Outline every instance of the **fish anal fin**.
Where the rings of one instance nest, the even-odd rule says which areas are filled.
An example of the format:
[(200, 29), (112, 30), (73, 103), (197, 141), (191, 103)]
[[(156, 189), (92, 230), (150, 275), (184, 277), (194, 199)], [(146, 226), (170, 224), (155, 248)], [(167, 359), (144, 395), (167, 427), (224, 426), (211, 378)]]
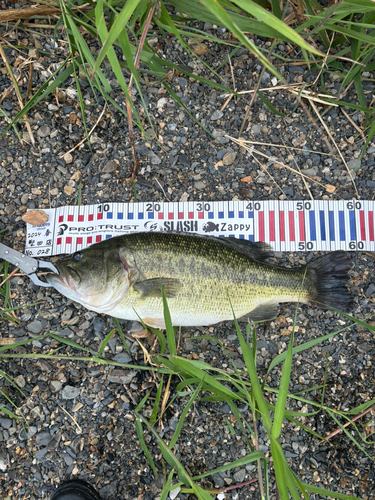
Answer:
[(141, 298), (154, 297), (162, 298), (162, 294), (161, 289), (163, 287), (166, 298), (170, 298), (175, 296), (181, 288), (181, 284), (178, 279), (163, 277), (159, 277), (138, 282), (133, 285), (133, 289), (137, 292), (141, 292)]
[(151, 327), (161, 329), (165, 329), (165, 324), (164, 319), (158, 318), (142, 318), (143, 323)]
[(240, 321), (268, 321), (277, 317), (279, 312), (279, 303), (269, 303), (260, 305), (254, 309), (250, 312), (243, 316), (238, 319)]

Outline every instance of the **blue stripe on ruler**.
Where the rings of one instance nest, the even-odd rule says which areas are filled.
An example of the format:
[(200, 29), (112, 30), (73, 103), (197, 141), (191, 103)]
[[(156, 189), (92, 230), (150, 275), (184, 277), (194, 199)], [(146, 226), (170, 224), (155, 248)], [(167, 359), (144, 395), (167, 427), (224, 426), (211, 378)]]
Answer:
[(335, 241), (335, 235), (334, 218), (334, 213), (333, 211), (329, 211), (329, 227), (330, 241)]
[(310, 237), (311, 241), (316, 241), (316, 228), (315, 217), (315, 213), (312, 209), (311, 211), (309, 211), (310, 229)]
[(326, 235), (325, 224), (324, 211), (320, 211), (319, 213), (320, 217), (320, 223), (321, 235), (321, 239), (322, 241), (326, 241)]
[(244, 218), (244, 212), (243, 211), (239, 211), (238, 216), (240, 218)]
[(113, 217), (113, 213), (111, 212), (107, 212), (106, 217), (108, 219), (112, 219)]
[(229, 213), (228, 214), (229, 218), (234, 218), (234, 211), (229, 211)]
[(144, 219), (144, 213), (138, 213), (138, 219)]
[(208, 219), (213, 219), (214, 217), (214, 213), (212, 212), (208, 212)]
[(118, 216), (118, 219), (123, 219), (123, 213), (120, 213), (119, 211), (117, 218)]
[(224, 212), (218, 212), (218, 217), (220, 218), (224, 218)]
[(252, 212), (248, 212), (248, 218), (254, 218), (254, 213)]
[(134, 214), (132, 213), (128, 213), (128, 219), (133, 219), (134, 218)]
[(345, 224), (344, 215), (344, 211), (339, 211), (339, 227), (340, 241), (345, 241)]
[(356, 239), (356, 235), (355, 216), (355, 212), (353, 211), (349, 211), (350, 232), (350, 239), (355, 241)]
[(153, 219), (154, 217), (154, 216), (153, 212), (148, 212), (148, 219)]
[(248, 239), (249, 237), (249, 241), (253, 242), (254, 240), (254, 235), (249, 235)]

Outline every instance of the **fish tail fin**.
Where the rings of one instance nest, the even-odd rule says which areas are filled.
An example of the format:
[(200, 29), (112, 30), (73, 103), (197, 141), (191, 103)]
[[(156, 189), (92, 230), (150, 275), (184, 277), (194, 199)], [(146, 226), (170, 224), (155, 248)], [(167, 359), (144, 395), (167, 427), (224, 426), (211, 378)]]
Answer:
[(306, 278), (310, 292), (309, 303), (315, 305), (323, 307), (331, 307), (345, 312), (352, 310), (353, 302), (351, 294), (347, 288), (347, 284), (349, 279), (348, 273), (352, 267), (352, 261), (346, 252), (342, 251), (332, 252), (313, 261), (308, 264)]

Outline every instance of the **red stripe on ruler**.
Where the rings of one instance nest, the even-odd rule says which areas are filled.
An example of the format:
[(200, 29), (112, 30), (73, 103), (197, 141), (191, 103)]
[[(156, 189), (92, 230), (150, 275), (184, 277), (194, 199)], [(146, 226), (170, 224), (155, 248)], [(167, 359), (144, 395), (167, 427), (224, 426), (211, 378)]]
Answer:
[(299, 214), (299, 225), (300, 241), (305, 241), (305, 235), (304, 218), (304, 213), (305, 212), (301, 211), (297, 214)]
[(374, 220), (373, 213), (371, 210), (369, 213), (369, 231), (370, 241), (374, 242)]
[(90, 236), (88, 237), (87, 238), (87, 244), (92, 244), (92, 237)]
[(295, 236), (294, 217), (294, 212), (290, 211), (289, 212), (289, 237), (291, 242), (294, 242), (295, 240)]
[[(101, 235), (97, 235), (95, 238), (95, 240), (96, 242), (100, 242), (101, 240)], [(100, 215), (102, 214), (97, 214)]]
[(198, 212), (198, 219), (203, 219), (204, 217), (204, 213), (202, 212)]
[(361, 240), (366, 240), (365, 222), (364, 211), (360, 211), (359, 214), (360, 224)]
[(269, 214), (269, 225), (270, 237), (270, 241), (274, 242), (275, 240), (275, 213), (274, 211), (270, 211)]
[(284, 211), (280, 211), (279, 216), (280, 234), (280, 239), (283, 243), (285, 240), (285, 224), (284, 215)]
[(265, 212), (262, 211), (258, 212), (258, 216), (259, 234), (259, 241), (263, 242), (265, 238), (264, 227), (264, 213)]
[(158, 219), (163, 219), (164, 217), (164, 213), (163, 212), (159, 212), (158, 215)]
[(184, 217), (184, 213), (183, 212), (179, 212), (178, 215), (178, 219), (183, 219)]
[(194, 217), (194, 212), (188, 212), (188, 219), (193, 219)]
[(79, 215), (78, 217), (78, 221), (81, 222), (85, 221), (84, 220), (84, 215)]

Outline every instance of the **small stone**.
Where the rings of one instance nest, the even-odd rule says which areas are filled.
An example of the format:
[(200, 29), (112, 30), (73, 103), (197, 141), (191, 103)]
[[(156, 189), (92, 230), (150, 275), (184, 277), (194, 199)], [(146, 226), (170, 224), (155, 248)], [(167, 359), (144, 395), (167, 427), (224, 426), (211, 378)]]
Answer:
[(203, 190), (205, 188), (206, 184), (206, 183), (202, 181), (199, 181), (195, 183), (195, 188), (198, 190)]
[(5, 472), (7, 468), (8, 464), (8, 462), (6, 456), (1, 455), (0, 458), (0, 470), (3, 472)]
[(52, 380), (49, 385), (52, 393), (56, 393), (60, 391), (62, 388), (62, 382), (58, 381)]
[(161, 163), (161, 158), (159, 156), (152, 152), (149, 152), (148, 157), (149, 158), (152, 165), (157, 165)]
[(70, 124), (74, 124), (76, 123), (78, 118), (76, 114), (73, 111), (69, 116), (69, 120)]
[(361, 160), (353, 159), (349, 161), (348, 160), (347, 165), (349, 169), (354, 169), (356, 170), (360, 168), (361, 166)]
[(70, 179), (71, 180), (78, 180), (80, 178), (81, 174), (82, 173), (78, 170), (79, 171), (74, 172)]
[(67, 152), (63, 156), (63, 158), (66, 164), (69, 164), (73, 162), (73, 158), (71, 154)]
[(38, 129), (37, 134), (38, 136), (42, 138), (47, 137), (50, 133), (50, 129), (47, 125), (43, 125)]
[(12, 424), (12, 420), (7, 418), (0, 417), (0, 426), (4, 429), (8, 429), (10, 428)]
[(115, 160), (111, 160), (107, 162), (102, 171), (104, 172), (102, 173), (110, 173), (114, 172), (119, 168), (119, 164)]
[(136, 375), (137, 372), (132, 370), (128, 370), (114, 369), (109, 374), (107, 378), (109, 382), (125, 384), (129, 384)]
[(22, 205), (26, 205), (27, 201), (28, 203), (29, 198), (29, 194), (26, 194), (26, 193), (22, 195), (21, 200)]
[(178, 487), (174, 489), (169, 492), (169, 496), (170, 500), (174, 500), (178, 495), (181, 490), (181, 489), (178, 485)]
[(38, 320), (34, 320), (34, 321), (27, 325), (27, 329), (32, 333), (37, 335), (38, 334), (42, 331), (43, 327), (42, 323)]
[(20, 388), (24, 388), (26, 386), (26, 382), (24, 376), (23, 375), (19, 375), (13, 379)]
[(49, 104), (48, 106), (48, 110), (53, 111), (58, 111), (58, 109), (59, 109), (57, 105), (53, 104)]
[(211, 116), (211, 121), (214, 121), (219, 119), (223, 116), (223, 112), (219, 110), (216, 110)]
[(45, 431), (46, 432), (41, 432), (36, 435), (35, 437), (36, 443), (39, 447), (46, 447), (51, 439), (51, 435), (49, 432)]
[(162, 97), (164, 98), (159, 99), (157, 102), (157, 108), (159, 109), (163, 109), (163, 108), (168, 102), (168, 98)]
[(66, 385), (63, 390), (62, 389), (61, 395), (63, 399), (70, 400), (75, 398), (79, 396), (80, 392), (80, 389), (69, 385)]
[(223, 164), (225, 166), (231, 165), (234, 161), (237, 155), (238, 154), (232, 151), (228, 151), (222, 158)]
[(75, 188), (69, 186), (65, 186), (64, 188), (64, 192), (68, 195), (70, 196), (74, 193), (75, 189)]
[(242, 483), (244, 481), (246, 474), (246, 469), (241, 469), (240, 471), (236, 472), (233, 476), (234, 480), (238, 483)]
[(187, 155), (183, 154), (182, 154), (180, 155), (179, 156), (179, 162), (183, 165), (189, 167), (190, 165), (190, 161)]
[(315, 167), (310, 167), (312, 168), (305, 169), (301, 169), (301, 171), (304, 175), (311, 176), (316, 176), (318, 172), (318, 169)]
[(128, 354), (124, 352), (125, 353), (120, 353), (115, 355), (114, 358), (115, 361), (119, 363), (130, 363), (132, 360), (131, 356)]
[(257, 135), (259, 135), (260, 134), (262, 129), (261, 128), (259, 125), (254, 124), (251, 129), (252, 134)]
[(59, 194), (59, 190), (58, 188), (54, 188), (50, 190), (50, 194), (53, 196), (57, 196)]

